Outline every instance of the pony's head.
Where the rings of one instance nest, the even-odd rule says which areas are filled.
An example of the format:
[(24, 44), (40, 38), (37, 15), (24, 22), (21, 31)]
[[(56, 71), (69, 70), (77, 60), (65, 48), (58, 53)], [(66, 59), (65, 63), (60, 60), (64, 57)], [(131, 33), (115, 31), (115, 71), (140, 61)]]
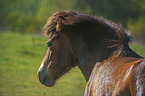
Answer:
[(64, 17), (63, 17), (57, 13), (56, 13), (51, 17), (50, 17), (47, 23), (44, 27), (44, 35), (50, 38), (48, 39), (47, 43), (47, 46), (48, 48), (45, 56), (37, 73), (37, 76), (42, 84), (49, 87), (53, 86), (58, 78), (63, 75), (73, 67), (76, 65), (76, 61), (74, 53), (72, 47), (69, 43), (69, 42), (62, 32), (63, 28), (61, 28), (61, 22), (60, 24), (61, 19), (64, 19)]

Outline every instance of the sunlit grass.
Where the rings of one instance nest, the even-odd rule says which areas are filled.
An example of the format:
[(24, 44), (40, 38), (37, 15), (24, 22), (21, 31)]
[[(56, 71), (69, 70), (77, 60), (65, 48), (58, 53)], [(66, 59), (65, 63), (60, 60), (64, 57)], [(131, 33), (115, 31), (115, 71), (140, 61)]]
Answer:
[(47, 41), (41, 36), (36, 36), (23, 34), (15, 33), (0, 33), (0, 96), (83, 96), (84, 91), (86, 82), (80, 71), (79, 71), (77, 67), (72, 69), (70, 72), (58, 80), (55, 86), (50, 88), (41, 85), (37, 78), (36, 74), (42, 60), (45, 54), (47, 48), (45, 42)]
[(134, 51), (141, 56), (145, 58), (145, 45), (141, 45), (140, 43), (140, 45), (136, 44), (130, 44), (130, 46), (132, 49)]

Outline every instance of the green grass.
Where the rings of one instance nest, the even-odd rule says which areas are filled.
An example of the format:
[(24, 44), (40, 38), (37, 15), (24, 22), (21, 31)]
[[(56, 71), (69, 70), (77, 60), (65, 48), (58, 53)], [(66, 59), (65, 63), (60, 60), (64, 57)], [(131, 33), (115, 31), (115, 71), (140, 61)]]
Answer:
[(46, 40), (41, 36), (28, 35), (24, 34), (14, 33), (7, 33), (1, 32), (0, 35), (0, 96), (83, 96), (84, 91), (86, 82), (80, 71), (79, 71), (77, 67), (72, 69), (71, 71), (57, 81), (56, 85), (53, 87), (46, 87), (40, 84), (40, 83), (37, 78), (36, 74), (38, 69), (47, 49), (46, 44), (45, 45)]
[[(36, 74), (38, 69), (47, 49), (46, 44), (45, 45), (46, 40), (41, 36), (31, 35), (16, 33), (9, 32), (9, 33), (0, 32), (0, 96), (83, 96), (85, 88), (86, 82), (80, 71), (77, 67), (72, 69), (71, 71), (61, 78), (59, 79), (54, 87), (46, 87), (40, 84), (40, 83), (37, 78)], [(141, 45), (131, 45), (132, 49), (144, 57), (145, 57), (145, 46)]]
[(145, 45), (141, 45), (135, 44), (136, 45), (130, 44), (130, 46), (132, 49), (134, 51), (140, 55), (141, 56), (145, 58)]

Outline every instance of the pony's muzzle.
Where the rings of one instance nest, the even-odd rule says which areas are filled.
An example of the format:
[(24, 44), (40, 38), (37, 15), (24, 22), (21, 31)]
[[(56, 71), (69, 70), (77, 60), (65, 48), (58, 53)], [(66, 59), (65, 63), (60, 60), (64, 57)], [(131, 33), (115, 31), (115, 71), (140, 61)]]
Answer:
[(41, 65), (37, 73), (37, 76), (40, 82), (44, 85), (48, 87), (51, 87), (55, 84), (56, 80), (54, 80), (49, 76), (47, 68), (42, 64)]

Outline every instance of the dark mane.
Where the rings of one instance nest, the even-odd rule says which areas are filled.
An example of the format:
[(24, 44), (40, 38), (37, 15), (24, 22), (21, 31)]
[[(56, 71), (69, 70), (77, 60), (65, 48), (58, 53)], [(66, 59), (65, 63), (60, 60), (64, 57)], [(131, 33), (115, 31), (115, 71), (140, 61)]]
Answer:
[[(99, 26), (99, 28), (103, 28), (100, 30), (106, 30), (104, 31), (102, 31), (98, 34), (102, 36), (104, 35), (102, 34), (111, 34), (112, 36), (110, 40), (109, 38), (107, 42), (113, 42), (111, 43), (113, 44), (108, 47), (122, 46), (126, 46), (128, 43), (130, 39), (130, 33), (126, 30), (120, 25), (117, 24), (112, 21), (105, 19), (104, 19), (100, 17), (88, 16), (90, 15), (82, 14), (77, 12), (71, 11), (59, 11), (61, 12), (57, 12), (50, 17), (47, 22), (43, 29), (44, 29), (44, 35), (48, 37), (48, 36), (51, 37), (55, 32), (59, 32), (64, 29), (68, 27), (69, 25), (69, 27), (84, 28), (89, 28), (90, 26), (90, 30), (92, 28), (97, 28), (95, 27)], [(92, 34), (91, 32), (93, 32), (93, 34), (92, 37), (95, 33), (97, 37), (97, 35), (98, 33), (94, 31), (95, 32), (91, 31), (88, 33), (86, 33), (88, 36), (88, 34)], [(103, 33), (104, 32), (105, 32), (107, 33)], [(107, 30), (107, 32), (105, 31)], [(84, 33), (82, 33), (84, 34), (86, 34)]]

